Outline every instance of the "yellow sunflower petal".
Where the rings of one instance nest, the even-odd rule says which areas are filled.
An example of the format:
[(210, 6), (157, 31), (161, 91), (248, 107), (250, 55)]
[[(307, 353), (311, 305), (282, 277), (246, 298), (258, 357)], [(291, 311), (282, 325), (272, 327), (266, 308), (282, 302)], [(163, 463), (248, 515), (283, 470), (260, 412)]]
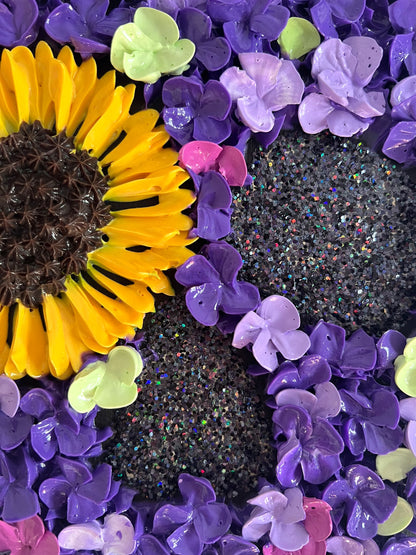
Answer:
[(75, 140), (76, 146), (83, 149), (83, 142), (88, 133), (100, 118), (102, 114), (106, 112), (112, 102), (115, 86), (115, 71), (109, 71), (100, 79), (96, 82), (95, 86), (94, 93), (89, 103), (86, 115), (80, 129), (76, 135)]
[(176, 166), (153, 174), (146, 178), (132, 181), (124, 184), (111, 187), (103, 197), (104, 200), (123, 202), (127, 202), (135, 200), (140, 200), (149, 196), (157, 194), (166, 194), (175, 191), (185, 182), (189, 179), (189, 174), (180, 167)]
[(173, 193), (169, 193), (161, 196), (155, 195), (154, 200), (155, 204), (152, 206), (146, 206), (138, 208), (120, 209), (113, 210), (114, 215), (115, 214), (119, 213), (127, 217), (148, 217), (167, 216), (174, 213), (179, 212), (189, 207), (195, 201), (195, 196), (193, 192), (189, 190), (178, 190)]
[(66, 340), (63, 326), (62, 317), (55, 299), (52, 295), (44, 295), (43, 302), (43, 306), (46, 329), (48, 336), (48, 354), (52, 373), (58, 377), (66, 374), (70, 366), (70, 363), (67, 351), (65, 345)]
[(147, 289), (145, 285), (138, 282), (134, 282), (128, 285), (123, 285), (103, 274), (102, 270), (98, 267), (90, 265), (90, 271), (96, 281), (100, 283), (104, 287), (113, 293), (122, 301), (127, 304), (136, 308), (141, 313), (154, 312), (154, 299)]
[(55, 118), (53, 98), (51, 95), (51, 90), (49, 86), (50, 65), (53, 59), (54, 60), (52, 52), (50, 48), (44, 41), (37, 43), (35, 56), (37, 77), (39, 88), (39, 118), (42, 125), (48, 129), (52, 129), (55, 122)]
[(1, 59), (1, 73), (4, 80), (9, 89), (14, 93), (16, 101), (17, 115), (19, 123), (30, 121), (30, 88), (26, 73), (20, 65), (14, 61), (10, 51), (4, 48)]
[(38, 309), (30, 309), (18, 303), (16, 311), (16, 326), (14, 332), (10, 353), (10, 357), (19, 372), (24, 373), (36, 378), (46, 375), (49, 371), (48, 362), (47, 339), (45, 331), (42, 324)]
[(130, 107), (134, 97), (135, 85), (129, 85), (126, 87), (117, 87), (113, 93), (111, 102), (107, 109), (102, 113), (99, 119), (91, 128), (83, 140), (82, 144), (82, 148), (91, 152), (92, 156), (98, 157), (117, 139), (121, 132), (123, 124), (128, 115)]
[(38, 84), (35, 59), (29, 49), (23, 46), (19, 46), (10, 50), (10, 55), (13, 60), (21, 69), (24, 72), (28, 89), (30, 109), (29, 116), (29, 123), (33, 123), (34, 121), (39, 120), (40, 115), (39, 112), (39, 88)]
[(50, 93), (53, 98), (54, 109), (55, 113), (55, 124), (56, 132), (59, 133), (66, 128), (69, 118), (71, 106), (74, 94), (74, 87), (72, 78), (65, 64), (59, 60), (53, 58), (49, 65), (50, 70), (49, 75), (49, 84)]
[(87, 114), (92, 98), (94, 94), (97, 81), (97, 69), (95, 60), (91, 57), (80, 66), (77, 70), (74, 77), (74, 86), (75, 92), (70, 114), (68, 121), (66, 132), (68, 136), (72, 136)]

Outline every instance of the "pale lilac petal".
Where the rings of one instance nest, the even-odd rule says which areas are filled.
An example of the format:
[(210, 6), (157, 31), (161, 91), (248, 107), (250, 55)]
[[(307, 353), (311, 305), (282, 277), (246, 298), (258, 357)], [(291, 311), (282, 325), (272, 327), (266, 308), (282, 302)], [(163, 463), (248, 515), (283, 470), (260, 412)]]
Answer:
[[(273, 90), (276, 85), (278, 79), (280, 80), (281, 76), (282, 60), (273, 55), (259, 52), (239, 53), (239, 59), (242, 66), (248, 75), (256, 84), (257, 95), (262, 98)], [(287, 62), (291, 65), (291, 62)]]
[(257, 96), (256, 88), (256, 84), (254, 80), (250, 78), (246, 72), (236, 67), (230, 67), (220, 77), (220, 82), (226, 89), (230, 95), (231, 99), (235, 101), (239, 98)]
[(255, 342), (262, 328), (264, 322), (262, 318), (258, 316), (255, 312), (251, 311), (247, 313), (237, 325), (235, 329), (234, 334), (232, 345), (237, 348), (242, 348), (249, 344)]
[(352, 113), (345, 110), (339, 110), (335, 109), (327, 118), (328, 128), (332, 134), (342, 137), (351, 137), (357, 133), (365, 131), (369, 126), (370, 122), (364, 122)]
[(253, 345), (252, 351), (254, 356), (261, 366), (270, 371), (274, 371), (278, 365), (277, 353), (276, 348), (274, 344), (271, 339), (270, 332), (268, 329), (262, 329), (259, 334)]
[(254, 132), (269, 132), (273, 127), (275, 120), (272, 111), (268, 109), (263, 101), (256, 96), (249, 96), (242, 97), (237, 100), (238, 115), (241, 121)]
[(104, 542), (101, 533), (101, 526), (95, 521), (87, 523), (79, 524), (68, 526), (61, 531), (58, 536), (58, 541), (61, 548), (66, 549), (83, 550), (81, 549), (94, 550), (101, 550), (104, 546)]
[(315, 93), (311, 93), (303, 99), (299, 107), (298, 114), (299, 121), (302, 128), (306, 133), (313, 134), (318, 133), (327, 128), (328, 126), (327, 120), (329, 115), (334, 111), (334, 109), (329, 100), (321, 94)]
[(355, 83), (362, 87), (368, 85), (381, 62), (383, 55), (383, 50), (373, 38), (364, 36), (353, 36), (344, 40), (344, 44), (348, 45), (351, 49), (351, 53), (357, 60), (357, 66), (356, 66), (353, 78)]
[(273, 111), (277, 111), (289, 105), (295, 105), (301, 102), (304, 91), (304, 84), (302, 79), (292, 62), (287, 60), (282, 60), (282, 64), (279, 72), (277, 81), (273, 89), (264, 96), (263, 95), (263, 100), (267, 108)]

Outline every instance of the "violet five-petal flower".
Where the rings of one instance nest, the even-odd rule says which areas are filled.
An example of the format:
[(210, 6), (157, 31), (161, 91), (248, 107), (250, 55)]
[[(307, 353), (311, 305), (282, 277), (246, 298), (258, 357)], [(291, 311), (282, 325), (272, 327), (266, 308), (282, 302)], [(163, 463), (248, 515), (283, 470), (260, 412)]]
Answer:
[(224, 242), (213, 242), (203, 249), (202, 254), (196, 255), (192, 257), (176, 271), (176, 280), (189, 289), (186, 294), (186, 304), (193, 317), (204, 325), (213, 326), (218, 322), (220, 312), (227, 314), (243, 314), (257, 307), (260, 301), (259, 292), (255, 286), (246, 282), (237, 280), (237, 275), (242, 265), (242, 258), (236, 249)]
[(298, 488), (290, 488), (282, 492), (269, 486), (264, 486), (257, 496), (247, 502), (255, 507), (249, 518), (245, 523), (242, 530), (242, 534), (245, 539), (252, 541), (257, 541), (267, 533), (273, 545), (286, 551), (296, 551), (308, 543), (309, 536), (302, 522), (305, 520), (306, 514), (303, 508), (303, 492)]
[(134, 528), (132, 523), (126, 516), (112, 513), (105, 516), (103, 524), (95, 520), (91, 522), (71, 525), (63, 529), (59, 534), (58, 539), (60, 547), (66, 549), (83, 550), (81, 549), (101, 551), (102, 555), (111, 555), (115, 553), (118, 555), (130, 555), (135, 549), (136, 543), (134, 539)]
[(49, 531), (45, 531), (44, 525), (39, 516), (34, 516), (30, 518), (13, 524), (8, 524), (0, 520), (0, 550), (16, 555), (59, 555), (60, 551), (56, 536)]
[(305, 97), (299, 107), (298, 114), (300, 125), (306, 133), (317, 133), (328, 128), (334, 135), (349, 137), (368, 128), (373, 118), (385, 113), (385, 100), (382, 91), (365, 91), (364, 87), (368, 85), (380, 63), (383, 54), (383, 50), (372, 37), (357, 37), (348, 37), (344, 42), (339, 39), (330, 39), (321, 43), (315, 51), (313, 56), (311, 73), (317, 82), (319, 92), (312, 92)]
[(372, 539), (377, 533), (378, 524), (385, 521), (393, 511), (397, 503), (397, 493), (391, 488), (385, 485), (379, 476), (370, 469), (361, 465), (356, 464), (345, 468), (345, 478), (338, 479), (330, 483), (323, 493), (323, 498), (332, 508), (332, 517), (335, 527), (339, 525), (345, 514), (347, 521), (346, 529), (349, 536), (363, 540)]
[(229, 93), (237, 108), (237, 115), (242, 122), (254, 132), (266, 133), (271, 131), (276, 123), (273, 113), (284, 108), (289, 105), (300, 104), (304, 90), (304, 84), (298, 72), (292, 62), (288, 60), (283, 60), (273, 55), (265, 53), (249, 52), (239, 55), (242, 70), (235, 67), (228, 68), (220, 77), (220, 81)]
[(263, 51), (263, 41), (272, 41), (277, 39), (287, 23), (290, 13), (288, 9), (280, 5), (280, 1), (270, 0), (240, 0), (231, 2), (227, 0), (209, 0), (207, 4), (208, 13), (213, 20), (223, 24), (223, 32), (235, 53)]
[(217, 71), (223, 68), (229, 61), (231, 54), (231, 49), (229, 43), (224, 37), (216, 36), (212, 35), (212, 21), (208, 15), (194, 8), (185, 8), (179, 11), (177, 18), (177, 23), (181, 33), (181, 37), (191, 40), (195, 45), (196, 49), (195, 54), (195, 58), (201, 65), (201, 66), (209, 71)]
[(116, 495), (121, 484), (112, 480), (112, 470), (110, 466), (104, 463), (100, 465), (93, 471), (85, 464), (78, 461), (58, 457), (56, 458), (61, 474), (44, 480), (39, 487), (39, 495), (41, 500), (50, 510), (47, 518), (56, 517), (66, 519), (69, 523), (74, 524), (89, 522), (98, 518), (105, 514), (108, 502)]
[(108, 14), (109, 0), (71, 0), (71, 3), (61, 3), (48, 16), (45, 23), (45, 30), (51, 38), (62, 44), (72, 43), (77, 51), (85, 58), (95, 53), (106, 53), (110, 51), (109, 46), (113, 35), (118, 27), (132, 20), (131, 11), (127, 8), (114, 8)]
[(167, 544), (176, 555), (200, 555), (205, 545), (215, 544), (227, 532), (231, 524), (231, 513), (225, 504), (216, 502), (216, 497), (211, 485), (207, 480), (186, 474), (181, 474), (177, 483), (184, 501), (184, 505), (176, 505), (166, 504), (156, 511), (153, 522), (153, 534), (160, 534), (167, 535)]
[(18, 46), (28, 46), (36, 39), (38, 30), (37, 23), (39, 12), (38, 6), (35, 0), (0, 0), (0, 44), (8, 48)]
[(229, 114), (231, 107), (231, 99), (228, 92), (222, 84), (214, 80), (210, 80), (205, 84), (195, 77), (185, 77), (179, 76), (168, 79), (163, 86), (162, 99), (165, 106), (162, 113), (166, 129), (175, 140), (182, 145), (194, 139), (219, 143), (223, 142), (231, 133), (231, 127)]
[(331, 477), (335, 472), (341, 468), (340, 454), (344, 448), (342, 438), (332, 425), (326, 419), (319, 417), (313, 419), (307, 410), (300, 406), (290, 405), (285, 405), (277, 407), (273, 414), (273, 435), (276, 441), (277, 457), (276, 476), (282, 486), (287, 487), (297, 486), (303, 477), (306, 481), (312, 484), (321, 484)]
[(272, 295), (261, 302), (260, 306), (254, 311), (248, 312), (237, 325), (234, 333), (233, 346), (239, 348), (252, 344), (252, 351), (255, 358), (265, 369), (272, 371), (276, 369), (278, 365), (277, 353), (279, 352), (287, 359), (295, 360), (303, 356), (310, 346), (310, 340), (306, 333), (297, 329), (300, 325), (300, 319), (298, 311), (291, 301), (285, 297), (277, 295)]

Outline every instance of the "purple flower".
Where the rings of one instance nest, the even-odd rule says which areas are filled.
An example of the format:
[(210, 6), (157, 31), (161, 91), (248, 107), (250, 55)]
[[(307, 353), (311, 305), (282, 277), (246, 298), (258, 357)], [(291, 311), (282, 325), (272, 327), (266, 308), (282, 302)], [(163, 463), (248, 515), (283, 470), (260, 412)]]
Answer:
[(296, 363), (289, 361), (284, 361), (278, 368), (277, 372), (271, 376), (268, 383), (267, 394), (274, 395), (283, 389), (289, 388), (306, 389), (318, 384), (331, 380), (331, 369), (327, 361), (322, 357), (318, 355), (309, 355), (302, 358)]
[(249, 519), (244, 525), (242, 530), (242, 534), (245, 539), (252, 541), (257, 541), (268, 532), (271, 541), (273, 545), (285, 551), (294, 551), (300, 549), (309, 542), (309, 536), (302, 522), (307, 517), (303, 505), (303, 492), (298, 488), (294, 488), (286, 489), (283, 494), (279, 490), (266, 485), (261, 490), (258, 496), (253, 499), (248, 500), (248, 503), (256, 507), (252, 512)]
[(365, 130), (369, 127), (372, 118), (383, 115), (385, 108), (384, 93), (375, 91), (367, 92), (363, 88), (369, 84), (381, 60), (383, 53), (382, 49), (375, 40), (369, 37), (350, 37), (343, 42), (338, 39), (330, 39), (322, 43), (315, 51), (312, 63), (312, 76), (316, 79), (319, 92), (313, 92), (305, 97), (299, 108), (298, 114), (300, 123), (304, 131), (308, 133), (317, 133), (327, 128), (334, 134), (339, 136), (348, 137)]
[(76, 49), (84, 58), (96, 53), (106, 53), (110, 52), (109, 46), (113, 35), (119, 26), (131, 21), (132, 15), (128, 8), (115, 8), (108, 14), (109, 0), (71, 0), (71, 4), (63, 3), (54, 9), (49, 15), (45, 23), (45, 30), (50, 37), (61, 44), (72, 43)]
[(280, 5), (280, 0), (208, 0), (207, 5), (208, 13), (213, 20), (223, 24), (224, 34), (235, 53), (263, 51), (263, 40), (272, 41), (277, 39), (287, 23), (290, 13), (288, 9)]
[(209, 71), (216, 71), (222, 69), (229, 61), (231, 54), (231, 49), (227, 40), (223, 37), (212, 36), (212, 23), (210, 17), (199, 10), (192, 8), (185, 8), (179, 11), (177, 19), (177, 23), (181, 33), (181, 37), (191, 40), (196, 45), (195, 58), (202, 65), (202, 69), (206, 69)]
[(173, 77), (165, 82), (162, 93), (162, 99), (165, 106), (163, 110), (163, 117), (167, 132), (182, 145), (194, 139), (219, 143), (223, 142), (231, 133), (231, 127), (229, 115), (231, 107), (231, 100), (228, 93), (221, 83), (211, 80), (205, 84), (193, 77)]
[(74, 524), (63, 529), (59, 534), (58, 539), (60, 547), (66, 549), (83, 550), (81, 549), (101, 551), (103, 555), (110, 555), (115, 552), (118, 555), (130, 555), (135, 550), (134, 531), (134, 527), (128, 518), (124, 515), (112, 514), (108, 514), (104, 519), (103, 525), (96, 521), (80, 524)]
[(58, 390), (51, 392), (39, 388), (35, 388), (26, 393), (21, 402), (21, 407), (24, 412), (35, 417), (39, 421), (30, 428), (31, 443), (34, 450), (43, 460), (47, 461), (52, 459), (58, 450), (60, 454), (71, 457), (86, 456), (98, 456), (101, 452), (101, 443), (112, 434), (110, 427), (99, 431), (94, 425), (96, 410), (84, 415), (79, 414), (70, 407), (67, 400), (60, 397)]
[(260, 301), (259, 293), (255, 286), (243, 281), (237, 281), (237, 275), (242, 265), (241, 255), (231, 246), (224, 242), (217, 242), (209, 245), (203, 249), (202, 254), (193, 256), (176, 271), (176, 280), (189, 289), (186, 294), (186, 304), (194, 318), (204, 325), (211, 326), (215, 325), (218, 321), (220, 311), (229, 314), (243, 314), (257, 307)]
[(280, 352), (285, 358), (294, 360), (303, 356), (310, 346), (310, 340), (306, 333), (297, 329), (300, 325), (300, 319), (298, 311), (291, 301), (285, 297), (277, 295), (272, 295), (261, 302), (260, 307), (255, 311), (248, 312), (237, 325), (234, 333), (233, 346), (239, 348), (252, 344), (252, 352), (257, 361), (265, 368), (270, 371), (276, 370), (278, 364), (277, 353)]
[(68, 523), (75, 524), (89, 522), (103, 516), (106, 512), (108, 503), (117, 493), (120, 486), (120, 482), (114, 482), (111, 475), (112, 469), (108, 464), (101, 464), (92, 473), (88, 466), (78, 461), (57, 457), (56, 461), (62, 474), (44, 480), (39, 487), (39, 495), (41, 500), (49, 509), (47, 519), (60, 518), (67, 519)]
[(43, 522), (37, 515), (33, 517), (22, 521), (12, 525), (0, 521), (0, 550), (5, 549), (8, 554), (11, 548), (11, 555), (59, 555), (60, 551), (57, 539), (51, 532), (45, 530)]
[(37, 36), (38, 30), (37, 23), (39, 12), (37, 4), (35, 0), (0, 0), (0, 24), (1, 32), (0, 45), (10, 48), (20, 45), (27, 46), (34, 42)]
[(229, 68), (220, 76), (220, 81), (230, 94), (232, 100), (236, 102), (238, 116), (242, 122), (254, 132), (266, 133), (271, 131), (275, 124), (274, 112), (281, 110), (287, 106), (300, 103), (304, 90), (304, 84), (292, 61), (282, 60), (271, 54), (251, 52), (239, 55), (242, 71), (236, 67)]
[(192, 176), (197, 194), (197, 225), (191, 232), (191, 236), (203, 238), (209, 241), (214, 241), (223, 238), (231, 232), (230, 219), (232, 212), (231, 206), (232, 198), (230, 188), (225, 178), (219, 173), (215, 171), (209, 171), (204, 174), (199, 176), (188, 170)]
[(386, 454), (398, 448), (403, 440), (403, 430), (398, 426), (400, 417), (398, 400), (394, 394), (389, 388), (379, 385), (374, 382), (371, 388), (364, 385), (357, 386), (355, 382), (355, 388), (348, 389), (340, 389), (342, 404), (342, 411), (347, 415), (343, 422), (342, 434), (346, 444), (353, 455), (361, 455), (365, 449), (375, 454)]
[(391, 91), (390, 102), (392, 106), (391, 117), (396, 123), (391, 129), (382, 149), (384, 154), (396, 161), (410, 165), (416, 161), (416, 91), (416, 76), (411, 76), (404, 79), (395, 85)]
[(173, 552), (179, 555), (201, 555), (204, 545), (216, 543), (228, 530), (231, 524), (231, 513), (225, 504), (216, 502), (216, 497), (211, 485), (205, 478), (197, 478), (187, 474), (180, 474), (178, 482), (179, 488), (185, 503), (179, 506), (168, 504), (161, 507), (155, 514), (153, 524), (153, 534), (169, 535), (166, 541)]
[(378, 475), (370, 469), (360, 465), (353, 465), (345, 468), (345, 479), (338, 479), (328, 485), (323, 494), (323, 498), (332, 508), (332, 517), (335, 527), (339, 526), (345, 514), (347, 521), (346, 529), (349, 536), (363, 540), (372, 539), (377, 533), (378, 524), (385, 521), (393, 511), (397, 503), (397, 494), (390, 487), (386, 486)]
[(276, 475), (283, 487), (292, 487), (298, 485), (303, 477), (308, 482), (312, 484), (319, 484), (324, 482), (334, 474), (341, 466), (339, 455), (343, 450), (344, 445), (341, 437), (335, 429), (325, 418), (317, 417), (314, 421), (307, 410), (299, 406), (291, 405), (285, 405), (278, 408), (273, 414), (273, 434), (277, 442), (277, 460)]
[(38, 497), (36, 493), (32, 490), (32, 486), (37, 477), (37, 465), (30, 456), (28, 450), (25, 446), (21, 446), (7, 453), (0, 449), (0, 494), (1, 518), (7, 522), (15, 522), (27, 519), (32, 517), (40, 511)]
[(341, 2), (337, 0), (319, 0), (310, 7), (310, 13), (314, 24), (322, 35), (326, 38), (330, 37), (334, 38), (338, 38), (336, 27), (357, 22), (363, 14), (366, 4), (366, 0), (344, 0)]

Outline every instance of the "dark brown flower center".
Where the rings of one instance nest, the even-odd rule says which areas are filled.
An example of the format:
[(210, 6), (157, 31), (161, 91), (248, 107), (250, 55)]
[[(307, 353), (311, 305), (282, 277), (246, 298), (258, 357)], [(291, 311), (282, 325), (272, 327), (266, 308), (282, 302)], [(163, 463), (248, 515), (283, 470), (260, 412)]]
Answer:
[(30, 125), (23, 122), (19, 131), (0, 140), (0, 305), (9, 305), (20, 299), (25, 306), (34, 308), (40, 305), (44, 294), (57, 294), (64, 289), (65, 276), (78, 273), (86, 267), (87, 253), (101, 246), (102, 233), (98, 230), (111, 220), (109, 209), (101, 199), (107, 188), (107, 179), (100, 171), (97, 159), (92, 157), (85, 151), (77, 151), (71, 138), (67, 137), (64, 132), (56, 135), (51, 131), (43, 128), (39, 122)]

